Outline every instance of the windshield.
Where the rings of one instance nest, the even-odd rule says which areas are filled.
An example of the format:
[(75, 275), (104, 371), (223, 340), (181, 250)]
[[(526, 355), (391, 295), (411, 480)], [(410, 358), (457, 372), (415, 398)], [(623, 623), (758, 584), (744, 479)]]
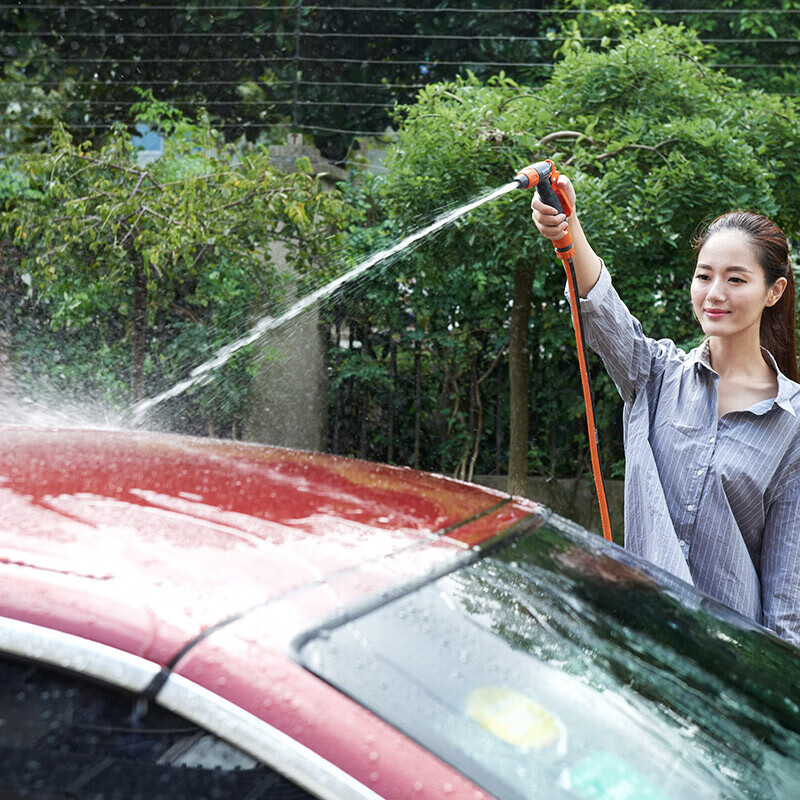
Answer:
[(796, 703), (800, 666), (795, 650), (758, 629), (727, 621), (695, 601), (693, 609), (644, 573), (595, 550), (589, 540), (557, 524), (543, 527), (527, 538), (301, 645), (299, 656), (305, 665), (418, 741), (494, 795), (504, 798), (598, 798), (602, 800), (683, 800), (687, 798), (800, 797), (800, 711)]

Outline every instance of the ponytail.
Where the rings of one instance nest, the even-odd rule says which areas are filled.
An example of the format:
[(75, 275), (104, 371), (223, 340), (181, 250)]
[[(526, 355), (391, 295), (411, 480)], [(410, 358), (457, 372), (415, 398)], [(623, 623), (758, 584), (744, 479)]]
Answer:
[(787, 281), (787, 286), (779, 300), (772, 307), (767, 307), (763, 310), (760, 326), (760, 344), (772, 353), (781, 372), (793, 381), (798, 382), (798, 374), (795, 331), (796, 325), (795, 298), (795, 285), (792, 268), (789, 268), (786, 275)]

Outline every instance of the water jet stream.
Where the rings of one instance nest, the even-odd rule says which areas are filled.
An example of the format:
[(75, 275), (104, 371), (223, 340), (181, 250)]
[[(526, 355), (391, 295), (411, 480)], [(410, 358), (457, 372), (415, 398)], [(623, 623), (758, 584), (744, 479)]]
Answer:
[(213, 357), (192, 370), (188, 378), (177, 383), (169, 389), (154, 397), (140, 401), (132, 406), (131, 415), (134, 422), (139, 421), (149, 410), (170, 398), (174, 398), (194, 386), (206, 383), (213, 379), (212, 372), (223, 365), (239, 350), (257, 340), (267, 332), (293, 319), (309, 307), (330, 295), (343, 285), (357, 278), (374, 266), (401, 252), (417, 241), (437, 231), (484, 204), (518, 188), (516, 180), (489, 192), (470, 202), (441, 215), (431, 224), (414, 232), (391, 247), (376, 253), (347, 272), (299, 300), (278, 317), (267, 316), (258, 321), (244, 336), (218, 350)]

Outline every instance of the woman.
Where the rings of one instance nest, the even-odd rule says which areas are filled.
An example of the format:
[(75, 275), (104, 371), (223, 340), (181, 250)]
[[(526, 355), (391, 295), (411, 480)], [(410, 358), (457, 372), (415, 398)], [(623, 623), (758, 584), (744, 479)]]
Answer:
[[(575, 245), (574, 262), (587, 343), (601, 356), (624, 401), (624, 433), (626, 457), (625, 504), (626, 547), (795, 644), (800, 645), (800, 395), (795, 348), (795, 293), (788, 246), (782, 231), (768, 219), (750, 212), (733, 212), (716, 219), (696, 243), (697, 262), (691, 285), (691, 303), (706, 337), (701, 345), (687, 354), (670, 341), (649, 339), (615, 292), (608, 271), (589, 245), (575, 211), (568, 220), (534, 196), (532, 204), (534, 222), (545, 238), (559, 240), (568, 225)], [(575, 209), (575, 191), (563, 175), (560, 182)]]

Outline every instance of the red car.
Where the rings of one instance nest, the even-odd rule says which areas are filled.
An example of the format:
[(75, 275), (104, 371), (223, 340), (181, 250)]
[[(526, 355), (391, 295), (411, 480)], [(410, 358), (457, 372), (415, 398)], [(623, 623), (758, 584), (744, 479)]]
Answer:
[(322, 455), (244, 444), (130, 432), (6, 427), (0, 438), (0, 797), (163, 798), (483, 798), (789, 798), (800, 796), (800, 666), (797, 650), (677, 581), (529, 501), (430, 474)]

